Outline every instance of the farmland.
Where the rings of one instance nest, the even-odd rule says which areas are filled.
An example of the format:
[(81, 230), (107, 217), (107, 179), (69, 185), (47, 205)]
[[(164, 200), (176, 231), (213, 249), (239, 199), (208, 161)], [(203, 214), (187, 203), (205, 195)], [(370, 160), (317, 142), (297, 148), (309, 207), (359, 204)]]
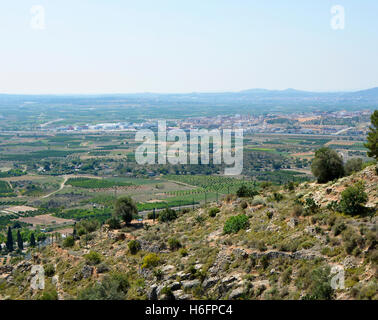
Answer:
[(90, 189), (108, 188), (117, 187), (123, 187), (130, 186), (133, 184), (126, 182), (118, 181), (103, 179), (80, 178), (79, 178), (70, 178), (66, 183), (66, 184), (71, 185), (75, 187)]
[[(5, 134), (0, 136), (0, 169), (0, 212), (12, 206), (22, 205), (35, 207), (39, 210), (27, 215), (31, 218), (49, 214), (68, 221), (93, 220), (104, 222), (113, 214), (115, 200), (122, 196), (129, 196), (135, 201), (139, 211), (144, 212), (156, 209), (190, 207), (212, 201), (218, 201), (225, 195), (236, 192), (241, 185), (250, 185), (259, 189), (262, 182), (268, 182), (278, 185), (311, 180), (310, 168), (311, 160), (316, 149), (326, 145), (350, 157), (358, 155), (365, 157), (365, 150), (359, 139), (333, 138), (311, 135), (302, 135), (278, 136), (274, 134), (258, 134), (246, 135), (244, 140), (243, 171), (239, 177), (223, 177), (224, 165), (197, 165), (139, 165), (135, 162), (134, 153), (137, 144), (134, 140), (134, 134), (129, 132), (89, 133), (52, 133), (48, 132)], [(4, 234), (8, 225), (16, 224), (21, 215), (7, 213), (0, 216), (0, 233)], [(46, 218), (44, 227), (58, 231), (65, 228), (65, 224), (55, 223)], [(23, 228), (34, 228), (29, 220), (25, 220)]]

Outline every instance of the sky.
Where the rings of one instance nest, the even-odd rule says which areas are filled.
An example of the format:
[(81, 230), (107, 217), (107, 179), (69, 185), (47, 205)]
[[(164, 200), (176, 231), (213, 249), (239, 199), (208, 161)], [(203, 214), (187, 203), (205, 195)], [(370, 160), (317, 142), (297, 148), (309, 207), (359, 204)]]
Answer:
[[(291, 88), (315, 91), (344, 91), (365, 89), (378, 86), (378, 0), (372, 0), (201, 0), (63, 0), (0, 0), (0, 93), (49, 94), (82, 94), (150, 92), (167, 93), (236, 91), (254, 88), (281, 89)], [(342, 6), (344, 10), (344, 29), (340, 23), (340, 11), (332, 13), (331, 8), (336, 5)], [(337, 30), (331, 22), (337, 22)]]

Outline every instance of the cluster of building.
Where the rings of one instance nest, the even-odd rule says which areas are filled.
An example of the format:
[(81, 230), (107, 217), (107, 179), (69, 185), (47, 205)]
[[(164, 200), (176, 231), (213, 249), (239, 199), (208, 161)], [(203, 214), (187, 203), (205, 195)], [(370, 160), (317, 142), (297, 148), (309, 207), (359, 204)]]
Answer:
[[(237, 128), (244, 129), (244, 133), (262, 133), (295, 134), (348, 135), (364, 135), (368, 129), (368, 124), (357, 127), (351, 127), (346, 124), (329, 124), (323, 123), (324, 119), (346, 119), (365, 118), (371, 114), (371, 110), (362, 110), (360, 111), (340, 111), (326, 112), (322, 111), (314, 112), (289, 114), (285, 115), (277, 114), (253, 115), (223, 115), (196, 117), (173, 120), (168, 120), (168, 128), (195, 129), (215, 129)], [(106, 131), (136, 131), (142, 129), (157, 129), (158, 119), (150, 119), (141, 123), (129, 122), (106, 123), (79, 125), (72, 125), (57, 128), (58, 132), (87, 131), (97, 132)]]

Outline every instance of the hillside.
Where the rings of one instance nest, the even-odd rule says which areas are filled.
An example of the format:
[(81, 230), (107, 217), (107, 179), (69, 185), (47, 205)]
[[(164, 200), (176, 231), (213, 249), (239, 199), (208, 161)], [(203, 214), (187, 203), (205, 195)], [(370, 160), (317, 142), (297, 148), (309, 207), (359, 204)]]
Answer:
[[(110, 230), (108, 224), (95, 231), (82, 235), (72, 247), (64, 247), (61, 242), (33, 252), (29, 260), (14, 260), (0, 266), (0, 299), (78, 299), (276, 299), (377, 299), (377, 238), (378, 178), (373, 165), (356, 174), (325, 185), (304, 183), (291, 190), (268, 187), (252, 199), (229, 196), (220, 203), (216, 203), (194, 210), (184, 210), (178, 214), (178, 218), (170, 222), (155, 222), (147, 219), (144, 226), (135, 222), (118, 230)], [(334, 211), (328, 204), (331, 200), (338, 201), (344, 188), (360, 180), (364, 180), (369, 199), (370, 214), (352, 217)], [(34, 263), (44, 265), (46, 276), (46, 286), (44, 291), (30, 290), (31, 268)], [(337, 267), (345, 272), (345, 288), (334, 290), (329, 285), (331, 267)], [(229, 218), (245, 214), (247, 221), (240, 219), (228, 229), (224, 227)], [(318, 205), (310, 206), (305, 200), (311, 197)], [(233, 233), (238, 226), (242, 229)]]

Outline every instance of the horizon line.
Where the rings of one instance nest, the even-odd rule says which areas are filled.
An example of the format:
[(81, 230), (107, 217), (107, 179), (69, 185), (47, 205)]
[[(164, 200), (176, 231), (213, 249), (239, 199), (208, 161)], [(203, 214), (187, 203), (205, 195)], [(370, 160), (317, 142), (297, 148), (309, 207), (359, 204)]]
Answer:
[(250, 91), (282, 92), (287, 92), (291, 91), (295, 92), (310, 93), (353, 93), (375, 89), (378, 89), (378, 85), (374, 87), (366, 88), (367, 89), (344, 90), (317, 91), (296, 89), (295, 88), (277, 89), (256, 88), (244, 89), (237, 91), (199, 91), (177, 92), (155, 92), (151, 91), (137, 92), (123, 92), (108, 93), (104, 92), (100, 93), (8, 93), (0, 92), (0, 95), (17, 96), (100, 96), (123, 95), (148, 95), (146, 94), (155, 95), (175, 95), (198, 94), (217, 94), (244, 93)]

